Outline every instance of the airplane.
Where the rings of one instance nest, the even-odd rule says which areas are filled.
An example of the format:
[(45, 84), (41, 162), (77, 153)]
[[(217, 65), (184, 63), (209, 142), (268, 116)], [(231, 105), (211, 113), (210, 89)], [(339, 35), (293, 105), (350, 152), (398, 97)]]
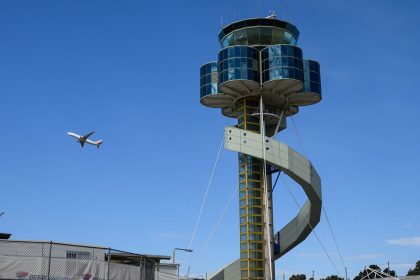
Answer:
[(77, 143), (78, 141), (83, 149), (84, 148), (84, 144), (87, 143), (92, 145), (96, 145), (98, 149), (103, 142), (102, 140), (94, 141), (88, 139), (91, 135), (95, 133), (95, 131), (93, 131), (83, 136), (76, 134), (72, 132), (69, 132), (67, 133), (68, 135), (77, 139)]

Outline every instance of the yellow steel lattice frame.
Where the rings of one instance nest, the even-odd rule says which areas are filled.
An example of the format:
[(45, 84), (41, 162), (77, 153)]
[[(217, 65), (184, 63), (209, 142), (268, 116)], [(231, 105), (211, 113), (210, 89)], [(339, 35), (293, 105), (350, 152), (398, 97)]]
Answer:
[[(239, 195), (240, 199), (239, 203), (240, 211), (240, 259), (241, 279), (264, 279), (265, 258), (264, 249), (264, 215), (263, 192), (263, 167), (260, 159), (254, 158), (243, 154), (239, 154)], [(242, 99), (238, 105), (238, 127), (242, 129), (258, 132), (260, 131), (260, 123), (251, 115), (255, 110), (258, 105), (258, 100), (252, 99)]]

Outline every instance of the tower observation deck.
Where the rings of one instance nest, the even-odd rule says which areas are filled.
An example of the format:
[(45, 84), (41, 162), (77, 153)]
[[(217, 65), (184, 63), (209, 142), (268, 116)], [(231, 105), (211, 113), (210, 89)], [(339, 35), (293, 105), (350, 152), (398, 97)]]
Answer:
[[(235, 22), (222, 28), (218, 37), (222, 49), (218, 52), (218, 60), (204, 64), (200, 69), (200, 103), (211, 108), (220, 108), (223, 115), (238, 119), (237, 126), (225, 128), (225, 148), (238, 152), (239, 164), (240, 272), (240, 279), (275, 279), (274, 261), (286, 253), (305, 239), (320, 220), (322, 200), (321, 189), (321, 181), (311, 162), (288, 146), (271, 138), (285, 128), (287, 117), (298, 113), (300, 107), (314, 104), (321, 101), (320, 65), (315, 60), (303, 59), (302, 50), (296, 45), (299, 35), (298, 29), (290, 23), (273, 18), (253, 18)], [(302, 187), (308, 198), (298, 215), (278, 232), (273, 231), (272, 191), (271, 172), (285, 172)]]

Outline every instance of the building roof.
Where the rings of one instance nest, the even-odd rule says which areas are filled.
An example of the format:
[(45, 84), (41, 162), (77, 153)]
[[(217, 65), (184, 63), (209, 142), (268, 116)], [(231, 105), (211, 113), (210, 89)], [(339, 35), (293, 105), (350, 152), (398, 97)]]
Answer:
[(11, 239), (3, 240), (0, 239), (0, 242), (4, 242), (27, 243), (52, 243), (58, 245), (64, 245), (82, 247), (86, 247), (98, 249), (109, 249), (109, 247), (106, 247), (94, 245), (80, 244), (74, 243), (58, 242), (47, 240), (15, 240)]
[(158, 255), (143, 254), (139, 254), (124, 252), (112, 252), (111, 255), (111, 260), (118, 260), (123, 259), (127, 260), (129, 259), (134, 260), (138, 260), (142, 258), (146, 258), (153, 259), (158, 261), (163, 260), (170, 260), (171, 258), (170, 256)]
[(170, 260), (171, 258), (170, 256), (162, 255), (156, 255), (146, 254), (134, 253), (116, 250), (109, 247), (100, 246), (94, 245), (81, 244), (73, 243), (68, 243), (51, 241), (29, 240), (20, 240), (0, 239), (0, 242), (19, 243), (51, 243), (55, 245), (74, 246), (80, 247), (84, 247), (98, 249), (108, 250), (111, 252), (112, 260), (121, 259), (119, 260), (127, 259), (138, 260), (142, 258), (146, 258), (153, 259), (156, 261), (165, 260)]
[(233, 31), (236, 30), (248, 27), (264, 26), (267, 27), (277, 27), (288, 31), (294, 35), (296, 39), (296, 41), (299, 36), (299, 32), (296, 26), (288, 22), (273, 18), (250, 18), (248, 19), (240, 20), (227, 25), (227, 26), (223, 27), (218, 36), (220, 41), (227, 35)]
[(420, 280), (420, 275), (415, 275), (411, 276), (401, 276), (385, 278), (377, 278), (380, 280), (398, 280), (396, 279), (403, 280)]
[(0, 239), (3, 240), (8, 240), (10, 238), (11, 234), (5, 233), (0, 233)]
[(181, 265), (178, 263), (167, 262), (163, 262), (159, 264), (161, 267), (178, 267)]

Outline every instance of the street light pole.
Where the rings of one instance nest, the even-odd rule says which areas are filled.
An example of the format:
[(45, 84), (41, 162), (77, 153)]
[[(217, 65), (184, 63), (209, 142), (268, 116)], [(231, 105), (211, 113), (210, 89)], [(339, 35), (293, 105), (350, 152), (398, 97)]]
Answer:
[(175, 263), (175, 255), (176, 257), (175, 251), (177, 250), (189, 252), (193, 252), (194, 251), (190, 249), (178, 248), (174, 248), (173, 251), (172, 260), (173, 258), (173, 263)]

